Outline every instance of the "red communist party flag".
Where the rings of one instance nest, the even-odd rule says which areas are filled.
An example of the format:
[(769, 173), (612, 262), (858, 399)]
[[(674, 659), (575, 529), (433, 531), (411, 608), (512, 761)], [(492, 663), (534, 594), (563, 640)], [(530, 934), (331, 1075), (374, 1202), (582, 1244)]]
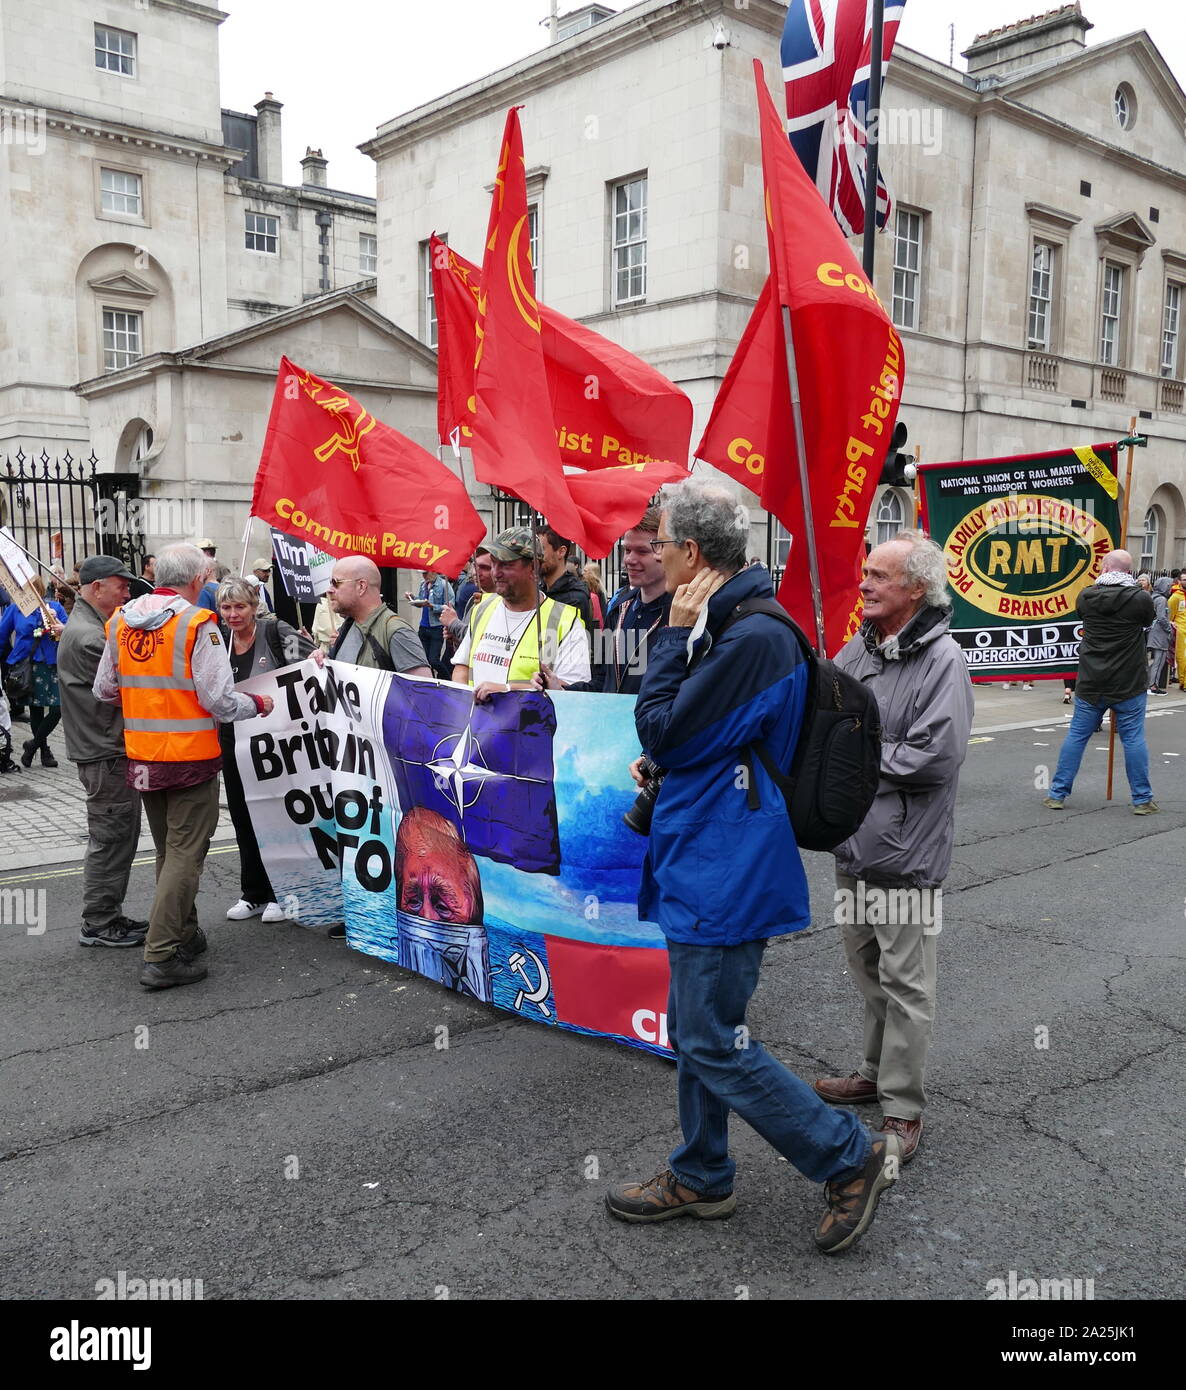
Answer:
[[(523, 146), (516, 109), (508, 111), (479, 286), (472, 415), (467, 425), (477, 478), (519, 497), (595, 559), (608, 554), (617, 538), (640, 518), (650, 498), (663, 483), (687, 476), (686, 443), (690, 430), (690, 402), (670, 383), (630, 354), (560, 315), (547, 315), (534, 298), (534, 275), (530, 260)], [(450, 381), (452, 408), (456, 407), (456, 384)], [(565, 464), (585, 471), (565, 474)]]
[(366, 555), (379, 565), (433, 570), (455, 578), (486, 531), (460, 480), (432, 454), (377, 419), (346, 392), (282, 357), (271, 411), (254, 488), (251, 514), (336, 556)]
[(809, 634), (815, 630), (805, 542), (805, 521), (788, 386), (784, 307), (789, 313), (802, 406), (805, 449), (823, 598), (827, 651), (835, 652), (850, 631), (866, 523), (895, 424), (904, 376), (903, 346), (884, 308), (815, 187), (792, 150), (763, 78), (761, 63), (755, 62), (761, 129), (771, 274), (729, 369), (696, 454), (757, 492), (763, 506), (792, 532), (792, 550), (778, 598)]
[(477, 479), (511, 493), (545, 516), (558, 533), (575, 539), (581, 522), (567, 485), (551, 422), (530, 247), (523, 148), (517, 107), (508, 111), (495, 182), (481, 278), (478, 319), (471, 446)]
[[(685, 467), (688, 454), (692, 417), (692, 403), (680, 388), (637, 356), (585, 326), (539, 302), (542, 347), (556, 440), (564, 465), (587, 470), (643, 462), (665, 462)], [(438, 322), (439, 422), (441, 443), (450, 442), (459, 428), (462, 440), (469, 442), (481, 269), (434, 236), (429, 242)]]
[(438, 385), (438, 438), (442, 444), (459, 442), (458, 431), (469, 437), (469, 422), (472, 417), (480, 283), (480, 269), (459, 255), (433, 233), (429, 241), (430, 266), (437, 325)]

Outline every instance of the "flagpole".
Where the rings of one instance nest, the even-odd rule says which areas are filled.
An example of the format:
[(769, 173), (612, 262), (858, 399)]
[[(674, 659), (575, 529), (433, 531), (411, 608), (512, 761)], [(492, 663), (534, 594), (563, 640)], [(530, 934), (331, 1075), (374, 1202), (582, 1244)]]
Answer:
[[(79, 591), (65, 579), (59, 579), (50, 565), (47, 565), (17, 541), (13, 532), (9, 529), (4, 537), (40, 568), (46, 570), (53, 578), (55, 583), (59, 583), (70, 589), (78, 596)], [(39, 598), (38, 602), (42, 611), (47, 617), (52, 616), (43, 599)]]
[(531, 524), (533, 559), (534, 593), (535, 608), (534, 613), (534, 621), (536, 632), (538, 662), (542, 675), (543, 657), (540, 603), (541, 583), (539, 540), (537, 532), (537, 521), (542, 525), (545, 519), (533, 509), (531, 513)]
[(791, 403), (807, 544), (809, 574), (816, 625), (818, 653), (821, 658), (827, 655), (825, 639), (820, 575), (807, 463), (800, 393), (789, 306), (782, 304), (781, 308)]
[(882, 77), (884, 19), (884, 0), (873, 0), (871, 44), (871, 61), (868, 93), (869, 105), (865, 113), (866, 141), (866, 167), (863, 245), (863, 268), (866, 276), (872, 284), (874, 273), (876, 225), (877, 217), (878, 151)]

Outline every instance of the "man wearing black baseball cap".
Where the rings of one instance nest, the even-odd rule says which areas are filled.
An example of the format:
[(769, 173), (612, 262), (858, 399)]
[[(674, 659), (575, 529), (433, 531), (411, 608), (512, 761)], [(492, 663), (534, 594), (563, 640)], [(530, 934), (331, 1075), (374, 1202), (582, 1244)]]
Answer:
[(91, 690), (105, 645), (105, 623), (128, 598), (134, 574), (116, 557), (101, 555), (85, 559), (79, 569), (79, 595), (58, 647), (58, 672), (63, 726), (67, 756), (76, 763), (86, 797), (89, 839), (84, 864), (81, 946), (130, 947), (142, 946), (149, 923), (124, 916), (123, 902), (141, 828), (140, 792), (127, 784), (122, 708), (96, 700)]

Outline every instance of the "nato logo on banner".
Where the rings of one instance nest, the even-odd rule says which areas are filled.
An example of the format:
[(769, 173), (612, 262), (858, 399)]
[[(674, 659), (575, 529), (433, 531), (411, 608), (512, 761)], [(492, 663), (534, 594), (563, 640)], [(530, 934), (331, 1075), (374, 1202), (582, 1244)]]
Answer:
[(438, 813), (455, 826), (469, 851), (529, 872), (559, 874), (560, 852), (554, 782), (553, 744), (557, 720), (552, 702), (540, 692), (475, 704), (469, 687), (406, 680), (391, 682), (383, 717), (384, 740), (394, 772), (402, 812), (418, 806)]

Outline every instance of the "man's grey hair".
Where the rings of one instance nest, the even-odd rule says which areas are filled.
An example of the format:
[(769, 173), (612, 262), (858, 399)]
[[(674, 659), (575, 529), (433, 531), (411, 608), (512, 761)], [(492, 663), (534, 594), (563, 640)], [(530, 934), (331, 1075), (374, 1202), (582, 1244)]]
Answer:
[(155, 576), (157, 586), (182, 590), (204, 576), (211, 559), (193, 544), (180, 542), (165, 547), (157, 554)]
[(920, 583), (925, 586), (924, 603), (933, 607), (944, 607), (950, 604), (947, 581), (948, 569), (944, 552), (931, 538), (921, 531), (912, 529), (902, 529), (891, 539), (895, 542), (905, 542), (911, 547), (904, 560), (904, 580), (908, 588)]
[(750, 515), (733, 492), (722, 486), (691, 478), (685, 481), (667, 485), (661, 490), (660, 504), (673, 540), (681, 544), (688, 539), (696, 541), (705, 559), (712, 568), (728, 574), (736, 573), (745, 565), (750, 535)]
[(236, 576), (222, 581), (217, 589), (216, 602), (219, 607), (224, 603), (243, 603), (254, 609), (258, 606), (260, 596), (258, 587), (245, 579)]

